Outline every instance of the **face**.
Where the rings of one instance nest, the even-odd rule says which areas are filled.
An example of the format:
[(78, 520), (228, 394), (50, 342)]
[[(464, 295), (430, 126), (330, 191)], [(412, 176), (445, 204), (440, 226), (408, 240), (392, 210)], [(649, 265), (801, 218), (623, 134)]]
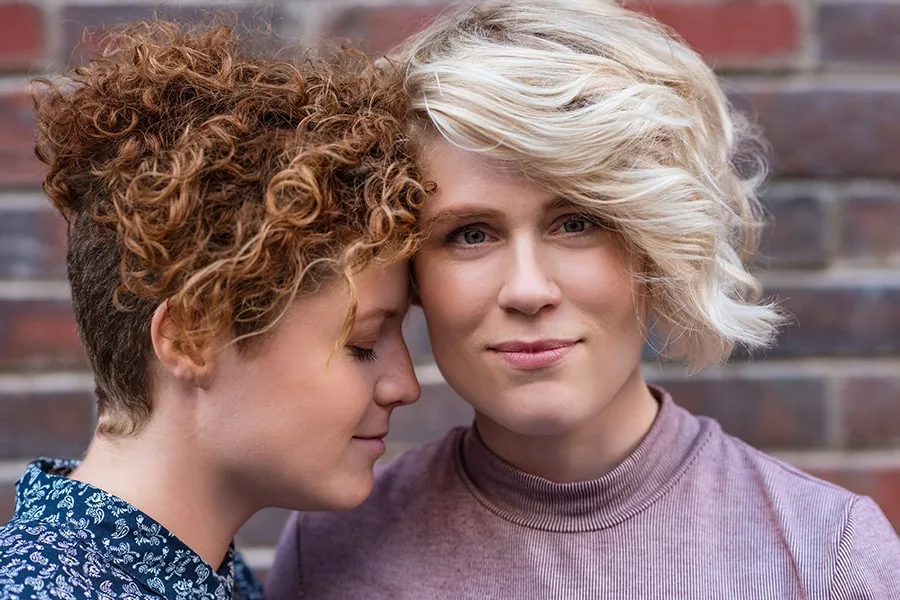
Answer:
[(644, 341), (643, 330), (644, 308), (636, 302), (640, 295), (620, 239), (597, 219), (586, 216), (564, 200), (515, 175), (506, 174), (485, 164), (476, 154), (460, 151), (443, 142), (433, 142), (423, 154), (425, 173), (438, 187), (424, 204), (422, 217), (429, 237), (414, 261), (414, 273), (437, 364), (449, 384), (475, 408), (480, 428), (485, 423), (524, 436), (564, 435), (601, 418), (603, 413), (641, 383), (639, 360)]
[(357, 319), (345, 344), (337, 347), (350, 300), (345, 282), (332, 282), (315, 293), (295, 301), (278, 325), (257, 347), (240, 354), (230, 347), (221, 353), (208, 393), (213, 397), (201, 420), (209, 431), (209, 451), (230, 484), (248, 495), (255, 494), (259, 504), (299, 509), (336, 509), (354, 507), (371, 492), (374, 461), (383, 454), (390, 413), (398, 406), (416, 401), (420, 391), (400, 329), (408, 304), (408, 265), (404, 263), (370, 268), (354, 277), (358, 302)]

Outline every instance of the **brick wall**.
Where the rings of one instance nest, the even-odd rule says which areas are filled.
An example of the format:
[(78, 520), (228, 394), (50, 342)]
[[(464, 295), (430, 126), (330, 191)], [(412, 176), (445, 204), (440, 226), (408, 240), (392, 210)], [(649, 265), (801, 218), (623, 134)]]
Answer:
[[(875, 498), (900, 529), (900, 176), (900, 3), (858, 0), (661, 0), (632, 3), (675, 28), (721, 71), (736, 102), (756, 114), (772, 146), (774, 175), (765, 198), (775, 224), (768, 233), (760, 268), (767, 287), (795, 317), (776, 348), (751, 360), (738, 357), (733, 364), (688, 378), (666, 365), (648, 360), (648, 377), (666, 384), (686, 407), (719, 418), (726, 430), (823, 477)], [(58, 72), (64, 64), (81, 60), (85, 29), (152, 15), (160, 7), (152, 2), (38, 0), (17, 2), (0, 1), (0, 521), (12, 511), (13, 484), (26, 461), (36, 455), (78, 455), (89, 438), (93, 421), (92, 385), (72, 322), (64, 273), (65, 229), (39, 193), (40, 169), (31, 152), (32, 111), (24, 93), (29, 76)], [(238, 13), (238, 22), (257, 29), (268, 22), (284, 44), (299, 44), (323, 33), (361, 40), (373, 52), (383, 51), (439, 11), (443, 3), (433, 0), (284, 0), (280, 2), (225, 2), (218, 6)], [(431, 361), (420, 315), (414, 313), (407, 328), (425, 390), (420, 404), (395, 413), (391, 452), (437, 437), (449, 426), (470, 419), (469, 409), (445, 386)], [(240, 535), (254, 565), (264, 570), (285, 511), (269, 510), (257, 515)], [(212, 2), (168, 2), (160, 12), (183, 18), (198, 17), (198, 7)]]

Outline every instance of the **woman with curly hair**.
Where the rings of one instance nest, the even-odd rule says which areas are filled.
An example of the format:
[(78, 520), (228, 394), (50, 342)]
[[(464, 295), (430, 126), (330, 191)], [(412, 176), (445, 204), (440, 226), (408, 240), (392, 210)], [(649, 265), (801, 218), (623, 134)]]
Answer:
[(696, 54), (652, 21), (609, 0), (497, 0), (449, 14), (410, 40), (398, 58), (409, 98), (411, 126), (430, 190), (421, 210), (424, 244), (413, 260), (414, 285), (426, 318), (435, 360), (448, 384), (475, 409), (474, 426), (454, 429), (440, 440), (397, 457), (378, 474), (373, 495), (354, 512), (295, 515), (283, 535), (267, 591), (272, 598), (465, 599), (900, 599), (900, 541), (874, 501), (813, 478), (726, 435), (716, 422), (684, 411), (666, 391), (646, 383), (639, 361), (651, 327), (661, 342), (658, 350), (696, 369), (724, 360), (736, 345), (760, 348), (772, 342), (780, 317), (746, 266), (754, 252), (760, 211), (755, 192), (761, 173), (750, 130), (731, 110), (713, 73)]
[(37, 156), (49, 167), (43, 189), (69, 223), (68, 269), (76, 320), (96, 381), (99, 425), (83, 461), (42, 459), (31, 464), (19, 483), (15, 516), (0, 529), (0, 598), (202, 598), (261, 597), (260, 587), (234, 553), (232, 539), (241, 525), (260, 508), (274, 506), (310, 510), (354, 507), (368, 495), (392, 409), (416, 400), (420, 391), (400, 331), (408, 303), (407, 259), (419, 240), (413, 227), (421, 189), (406, 143), (403, 90), (385, 85), (383, 73), (349, 52), (295, 64), (252, 57), (228, 27), (194, 29), (158, 22), (132, 25), (112, 36), (103, 53), (70, 73), (65, 83), (38, 82)]

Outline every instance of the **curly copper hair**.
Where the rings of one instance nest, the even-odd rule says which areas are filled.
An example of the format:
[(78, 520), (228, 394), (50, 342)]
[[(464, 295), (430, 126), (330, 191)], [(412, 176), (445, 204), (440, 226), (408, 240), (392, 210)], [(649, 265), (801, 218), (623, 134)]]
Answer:
[(152, 351), (148, 327), (154, 310), (164, 300), (179, 331), (175, 346), (184, 352), (196, 351), (229, 332), (242, 349), (253, 337), (273, 327), (292, 300), (334, 277), (346, 277), (374, 261), (394, 261), (410, 256), (418, 244), (413, 217), (421, 197), (419, 177), (404, 135), (405, 98), (401, 89), (360, 54), (347, 51), (294, 63), (251, 56), (230, 27), (199, 28), (163, 22), (140, 22), (109, 35), (101, 53), (84, 66), (68, 71), (63, 85), (44, 79), (35, 80), (34, 97), (38, 109), (35, 153), (49, 168), (42, 188), (70, 225), (68, 267), (76, 318), (97, 382), (101, 433), (136, 432), (151, 412), (149, 365)]

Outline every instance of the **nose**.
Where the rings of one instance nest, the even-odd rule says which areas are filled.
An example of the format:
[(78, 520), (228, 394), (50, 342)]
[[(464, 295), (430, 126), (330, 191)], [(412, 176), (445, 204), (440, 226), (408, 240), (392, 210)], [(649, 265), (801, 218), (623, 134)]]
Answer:
[(399, 335), (393, 350), (382, 359), (386, 369), (378, 380), (375, 387), (375, 399), (377, 404), (387, 407), (392, 406), (408, 405), (418, 400), (421, 392), (421, 388), (414, 371), (412, 360), (405, 343)]
[(512, 245), (510, 259), (506, 269), (506, 277), (500, 289), (498, 303), (505, 311), (513, 311), (531, 316), (535, 315), (545, 308), (556, 306), (561, 302), (562, 292), (551, 276), (544, 264), (548, 259), (546, 252), (535, 240), (521, 239)]

